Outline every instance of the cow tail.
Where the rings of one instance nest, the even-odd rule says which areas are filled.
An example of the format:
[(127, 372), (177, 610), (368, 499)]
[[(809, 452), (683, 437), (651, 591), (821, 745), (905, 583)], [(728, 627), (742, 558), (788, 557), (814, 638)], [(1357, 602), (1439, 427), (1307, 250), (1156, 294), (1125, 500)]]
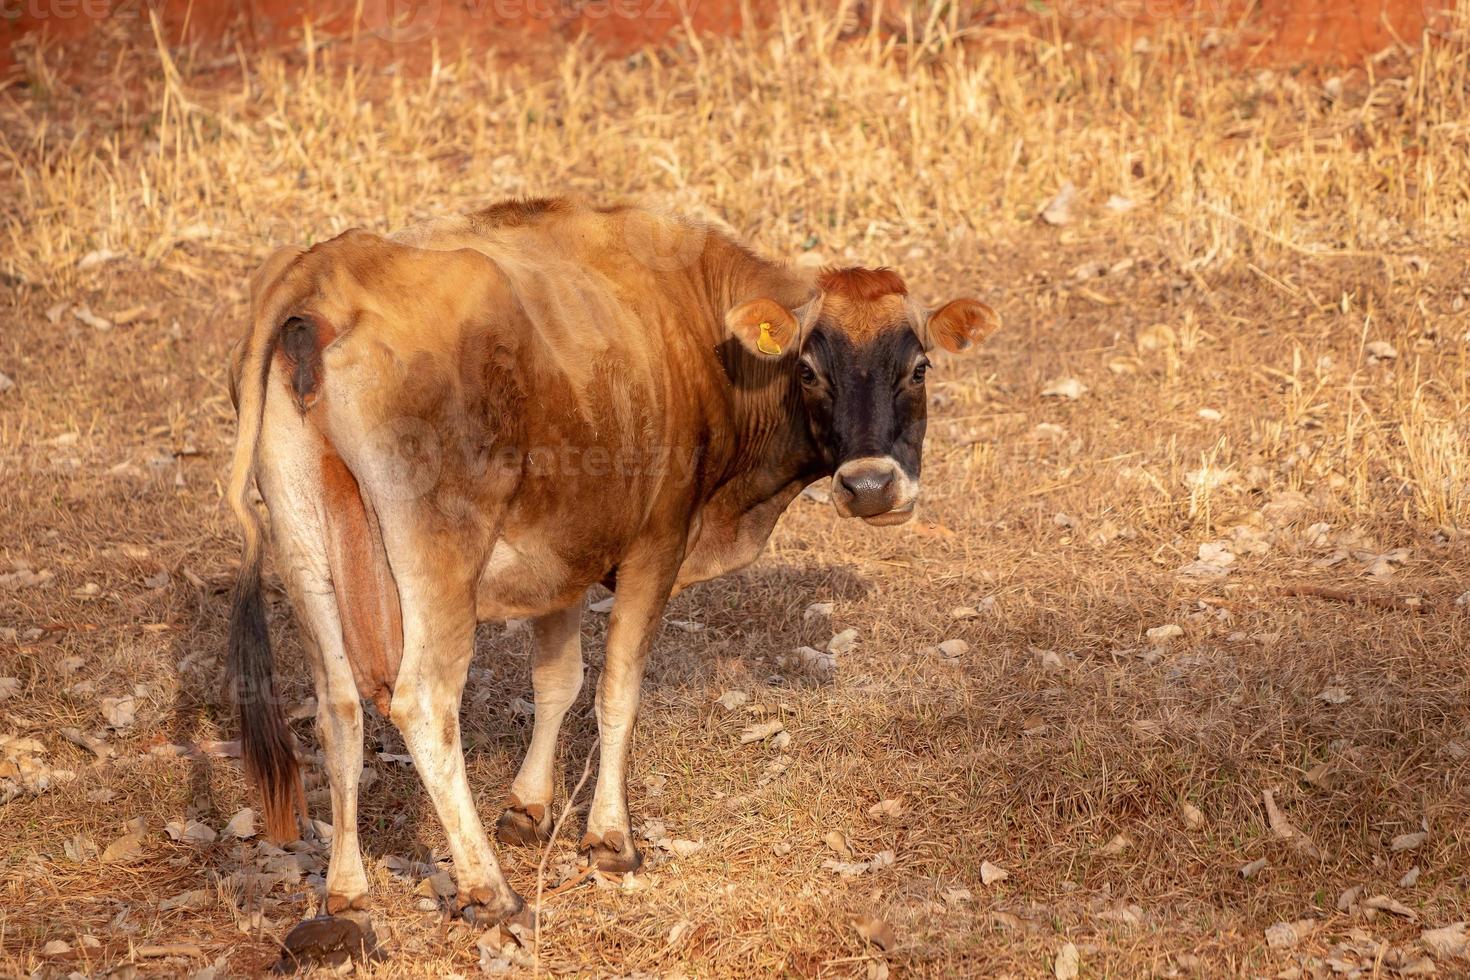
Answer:
[(263, 417), (266, 382), (279, 328), (262, 316), (244, 342), (239, 380), (235, 384), (239, 425), (228, 490), (228, 500), (243, 529), (244, 540), (241, 564), (233, 590), (226, 672), (227, 684), (239, 718), (241, 752), (245, 775), (260, 791), (267, 833), (279, 842), (298, 838), (297, 816), (306, 814), (304, 790), (292, 736), (274, 688), (274, 665), (262, 589), (262, 568), (265, 536), (261, 517), (250, 496)]

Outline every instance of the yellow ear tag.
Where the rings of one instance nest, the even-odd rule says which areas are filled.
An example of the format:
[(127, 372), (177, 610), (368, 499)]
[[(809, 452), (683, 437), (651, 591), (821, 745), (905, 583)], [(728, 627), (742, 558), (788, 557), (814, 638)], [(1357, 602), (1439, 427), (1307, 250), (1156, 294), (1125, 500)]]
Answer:
[(757, 342), (757, 347), (760, 352), (770, 355), (778, 355), (782, 353), (782, 348), (770, 334), (771, 326), (770, 322), (761, 322), (759, 326), (760, 332)]

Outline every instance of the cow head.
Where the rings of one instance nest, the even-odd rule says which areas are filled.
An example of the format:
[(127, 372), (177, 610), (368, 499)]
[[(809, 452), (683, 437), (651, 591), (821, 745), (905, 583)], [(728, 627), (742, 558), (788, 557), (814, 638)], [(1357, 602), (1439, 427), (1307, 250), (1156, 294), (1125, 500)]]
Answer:
[(903, 279), (888, 269), (851, 269), (826, 271), (817, 279), (817, 295), (805, 306), (793, 311), (770, 299), (756, 299), (737, 306), (727, 313), (726, 324), (743, 346), (758, 358), (788, 362), (800, 391), (810, 434), (833, 477), (832, 497), (839, 514), (880, 525), (903, 523), (912, 516), (918, 492), (926, 412), (925, 377), (930, 364), (927, 354), (937, 346), (953, 354), (975, 347), (1000, 325), (992, 308), (974, 299), (956, 299), (931, 312), (910, 299)]

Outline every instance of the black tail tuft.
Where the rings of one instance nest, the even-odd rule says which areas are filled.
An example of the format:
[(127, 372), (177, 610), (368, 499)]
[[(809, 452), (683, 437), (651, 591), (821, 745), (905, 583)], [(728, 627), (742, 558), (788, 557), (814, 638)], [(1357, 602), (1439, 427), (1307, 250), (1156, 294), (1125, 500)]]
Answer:
[(268, 835), (279, 842), (298, 838), (296, 814), (305, 814), (304, 794), (292, 736), (273, 689), (273, 658), (261, 589), (261, 556), (257, 548), (248, 548), (233, 593), (227, 665), (227, 683), (239, 717), (242, 759), (246, 776), (259, 787)]

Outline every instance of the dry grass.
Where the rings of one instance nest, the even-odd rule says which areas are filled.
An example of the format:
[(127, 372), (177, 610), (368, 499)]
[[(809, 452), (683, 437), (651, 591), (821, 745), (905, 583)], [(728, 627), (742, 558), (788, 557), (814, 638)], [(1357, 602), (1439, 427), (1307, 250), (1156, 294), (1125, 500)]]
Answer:
[[(250, 55), (234, 70), (136, 42), (100, 53), (91, 71), (54, 48), (30, 52), (27, 84), (0, 91), (5, 291), (0, 366), (18, 385), (0, 396), (0, 574), (25, 562), (55, 578), (1, 594), (0, 677), (18, 678), (0, 733), (35, 736), (74, 781), (0, 809), (0, 973), (185, 972), (223, 957), (230, 976), (269, 962), (269, 941), (316, 904), (307, 880), (247, 894), (222, 878), (259, 860), (251, 846), (172, 844), (160, 828), (187, 813), (217, 827), (248, 798), (232, 765), (157, 749), (231, 734), (217, 686), (224, 598), (237, 540), (218, 486), (233, 431), (221, 355), (241, 324), (243, 276), (270, 247), (362, 225), (382, 230), (511, 194), (576, 190), (602, 198), (641, 195), (723, 221), (770, 254), (895, 264), (930, 299), (969, 289), (993, 300), (1009, 325), (980, 356), (938, 370), (922, 523), (890, 534), (834, 521), (830, 509), (799, 501), (754, 569), (683, 595), (669, 612), (706, 628), (661, 635), (642, 717), (632, 809), (704, 849), (654, 866), (644, 890), (577, 888), (547, 900), (542, 967), (586, 974), (875, 975), (880, 961), (849, 928), (852, 915), (877, 913), (899, 930), (892, 968), (925, 975), (1043, 974), (1064, 941), (1079, 946), (1085, 975), (1268, 975), (1335, 955), (1377, 974), (1420, 956), (1419, 928), (1470, 918), (1466, 619), (1455, 599), (1470, 583), (1466, 538), (1467, 244), (1470, 210), (1470, 5), (1462, 1), (1457, 30), (1385, 55), (1332, 91), (1305, 75), (1236, 73), (1167, 35), (1146, 56), (975, 35), (937, 18), (913, 47), (842, 31), (851, 18), (790, 7), (774, 31), (607, 61), (576, 47), (550, 68), (445, 52), (424, 74), (355, 70), (351, 40), (309, 35), (298, 52)], [(528, 693), (525, 636), (486, 626), (464, 714), (472, 775), (492, 818), (529, 732), (511, 699)], [(414, 885), (373, 866), (379, 926), (394, 955), (371, 972), (392, 977), (478, 972), (474, 933), (415, 910)], [(443, 844), (413, 772), (382, 762), (363, 813), (369, 861)], [(117, 756), (101, 766), (58, 731), (101, 729), (100, 696), (137, 695), (138, 725), (109, 736)], [(139, 815), (149, 820), (144, 859), (124, 866), (69, 860), (63, 844), (80, 834), (104, 845)], [(786, 663), (790, 650), (850, 625), (860, 638), (827, 684)], [(848, 881), (821, 867), (829, 830), (844, 830), (860, 857), (893, 849), (894, 866)], [(792, 732), (788, 770), (762, 784), (777, 751), (737, 743), (741, 728), (769, 714)], [(595, 727), (586, 704), (568, 722), (564, 771), (573, 784)], [(276, 596), (288, 694), (310, 696), (293, 629)], [(1178, 574), (1216, 540), (1238, 556), (1224, 578)], [(1265, 927), (1308, 917), (1320, 926), (1294, 950), (1267, 949)], [(1336, 901), (1354, 886), (1404, 901), (1418, 921)], [(1069, 180), (1078, 190), (1070, 224), (1046, 227), (1035, 214)], [(1261, 797), (1267, 789), (1320, 858), (1273, 833)], [(537, 854), (505, 853), (513, 883), (534, 893)], [(1041, 397), (1048, 382), (1072, 376), (1088, 388), (1078, 401)], [(158, 912), (159, 899), (202, 887), (205, 907)], [(902, 796), (902, 825), (874, 822), (868, 806)], [(729, 688), (751, 692), (755, 706), (728, 713), (712, 700)], [(803, 621), (807, 603), (835, 600), (834, 623)], [(204, 958), (147, 956), (168, 943), (194, 943)], [(370, 722), (371, 748), (399, 751), (395, 734)], [(928, 649), (954, 636), (971, 644), (957, 661)], [(101, 333), (74, 316), (79, 306), (120, 323)], [(1429, 827), (1417, 850), (1392, 852), (1393, 837)], [(1145, 631), (1167, 623), (1183, 634), (1159, 645)], [(982, 887), (986, 859), (1011, 877)], [(595, 671), (601, 623), (587, 639)]]

